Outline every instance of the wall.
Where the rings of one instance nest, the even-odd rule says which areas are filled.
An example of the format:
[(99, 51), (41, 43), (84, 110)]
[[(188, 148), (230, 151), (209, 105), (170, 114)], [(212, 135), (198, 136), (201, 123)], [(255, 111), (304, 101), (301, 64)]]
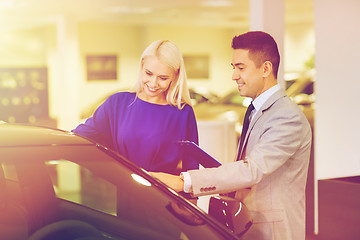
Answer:
[[(87, 23), (79, 23), (79, 48), (81, 59), (81, 75), (79, 92), (80, 110), (84, 110), (99, 99), (121, 89), (127, 89), (133, 86), (137, 77), (139, 59), (142, 53), (141, 44), (141, 38), (140, 38), (142, 30), (140, 27), (132, 26), (126, 26), (121, 24), (113, 23), (85, 22)], [(116, 54), (118, 57), (118, 79), (114, 80), (86, 81), (86, 67), (85, 57), (90, 54)]]
[[(157, 25), (153, 26), (140, 26), (124, 25), (120, 23), (102, 22), (79, 22), (77, 28), (77, 36), (79, 49), (80, 69), (75, 73), (79, 79), (77, 88), (78, 97), (74, 98), (78, 106), (79, 113), (103, 97), (117, 90), (130, 88), (137, 78), (139, 59), (144, 48), (153, 41), (161, 38), (170, 39), (176, 42), (183, 54), (208, 54), (210, 60), (209, 65), (209, 79), (189, 79), (189, 87), (201, 86), (222, 96), (235, 87), (231, 79), (232, 69), (230, 65), (231, 59), (231, 38), (248, 30), (243, 28), (235, 29), (226, 29), (222, 28)], [(1, 55), (0, 66), (49, 66), (49, 98), (50, 114), (54, 119), (64, 112), (61, 108), (62, 102), (66, 95), (66, 88), (60, 95), (59, 88), (63, 86), (64, 79), (57, 78), (58, 66), (57, 59), (58, 51), (57, 26), (53, 24), (47, 26), (10, 32), (1, 33), (0, 44), (0, 51)], [(85, 64), (85, 58), (87, 54), (117, 54), (119, 58), (118, 65), (118, 79), (114, 81), (86, 81)], [(288, 48), (289, 54), (285, 51), (285, 57), (295, 54), (299, 56), (286, 59), (286, 63), (292, 65), (291, 70), (299, 70), (303, 59), (307, 58), (302, 51), (292, 52)], [(296, 33), (289, 31), (290, 37), (287, 39), (299, 39), (291, 36)], [(74, 118), (74, 126), (78, 125), (78, 120)], [(291, 46), (300, 42), (289, 42)], [(303, 31), (308, 31), (304, 26)]]
[(10, 67), (33, 66), (45, 66), (47, 62), (47, 52), (54, 43), (53, 38), (47, 34), (50, 30), (51, 31), (49, 27), (39, 27), (39, 28), (20, 30), (9, 32), (0, 32), (0, 67)]
[[(159, 39), (168, 39), (173, 40), (177, 44), (184, 55), (199, 54), (208, 54), (210, 58), (209, 68), (210, 70), (209, 79), (193, 79), (189, 78), (189, 87), (195, 87), (200, 86), (220, 95), (224, 95), (235, 87), (231, 79), (232, 69), (230, 65), (232, 53), (231, 48), (231, 40), (233, 36), (247, 31), (247, 29), (224, 29), (220, 28), (158, 25), (152, 26), (130, 26), (114, 23), (102, 23), (86, 22), (79, 24), (79, 43), (83, 69), (81, 69), (83, 78), (80, 81), (79, 95), (80, 109), (84, 109), (95, 102), (99, 99), (119, 89), (126, 89), (131, 87), (137, 79), (139, 59), (143, 50), (152, 42)], [(305, 61), (308, 60), (314, 51), (313, 30), (313, 24), (308, 24), (300, 26), (290, 26), (286, 36), (286, 44), (284, 64), (286, 72), (293, 71), (302, 71)], [(116, 53), (119, 58), (119, 77), (117, 81), (107, 81), (87, 82), (85, 79), (85, 56), (92, 53), (100, 54), (107, 53)], [(298, 36), (306, 36), (301, 38)]]
[(356, 24), (360, 22), (360, 15), (357, 13), (360, 8), (360, 2), (356, 0), (346, 0), (342, 1), (332, 0), (314, 0), (316, 51), (315, 55), (316, 77), (315, 91), (317, 98), (315, 117), (315, 180), (322, 179), (347, 176), (360, 175), (360, 153), (359, 142), (360, 128), (359, 124), (360, 120), (360, 113), (357, 98), (359, 94), (360, 84), (358, 72), (360, 61), (360, 35)]
[(360, 174), (360, 150), (359, 146), (360, 124), (360, 113), (357, 98), (359, 94), (360, 84), (358, 72), (360, 61), (360, 34), (357, 30), (354, 24), (360, 22), (360, 15), (357, 13), (360, 8), (360, 2), (356, 0), (348, 0), (340, 1), (315, 0), (315, 22), (316, 52), (315, 63), (317, 72), (315, 89), (317, 96), (317, 103), (315, 123), (316, 125), (316, 149), (315, 158), (317, 159), (316, 166), (316, 175), (318, 179), (358, 175)]
[(118, 81), (108, 81), (86, 82), (85, 78), (81, 79), (80, 96), (80, 105), (82, 110), (100, 97), (112, 92), (117, 89), (125, 89), (131, 87), (135, 82), (137, 78), (139, 60), (143, 50), (152, 42), (159, 39), (169, 39), (173, 41), (177, 44), (184, 55), (189, 54), (202, 54), (209, 55), (210, 59), (209, 67), (210, 71), (209, 75), (209, 79), (189, 79), (189, 86), (199, 86), (204, 87), (222, 96), (233, 88), (233, 83), (231, 80), (232, 69), (230, 65), (231, 57), (231, 46), (232, 30), (216, 28), (209, 28), (205, 27), (199, 28), (195, 27), (167, 26), (158, 25), (154, 26), (125, 26), (120, 24), (110, 23), (90, 23), (80, 23), (79, 30), (79, 43), (82, 60), (83, 72), (85, 68), (84, 62), (86, 54), (95, 53), (99, 54), (113, 53), (117, 54), (119, 58), (119, 77)]

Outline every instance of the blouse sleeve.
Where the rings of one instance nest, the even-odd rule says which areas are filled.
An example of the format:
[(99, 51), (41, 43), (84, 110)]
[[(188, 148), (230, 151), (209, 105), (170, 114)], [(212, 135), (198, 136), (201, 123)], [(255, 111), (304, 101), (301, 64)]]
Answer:
[[(199, 142), (198, 139), (198, 131), (197, 124), (195, 116), (193, 109), (189, 106), (190, 110), (188, 112), (188, 117), (186, 122), (187, 136), (187, 141), (191, 141), (197, 144), (197, 146)], [(182, 170), (185, 171), (195, 169), (199, 169), (199, 163), (194, 159), (190, 158), (185, 155), (183, 155), (182, 162)]]
[(109, 97), (94, 113), (92, 117), (88, 118), (84, 123), (79, 125), (72, 131), (77, 134), (87, 137), (93, 140), (110, 148), (112, 148), (111, 126), (110, 127), (111, 111), (112, 104), (111, 101), (111, 97)]

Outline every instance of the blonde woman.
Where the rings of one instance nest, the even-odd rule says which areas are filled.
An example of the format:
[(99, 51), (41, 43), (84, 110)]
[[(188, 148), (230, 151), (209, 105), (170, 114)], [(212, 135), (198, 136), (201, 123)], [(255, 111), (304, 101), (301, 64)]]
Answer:
[[(111, 148), (148, 171), (178, 174), (178, 170), (183, 171), (198, 168), (198, 163), (182, 156), (181, 151), (175, 143), (182, 140), (187, 140), (198, 143), (198, 137), (197, 126), (189, 95), (185, 70), (182, 55), (175, 43), (168, 40), (159, 40), (150, 44), (143, 53), (140, 60), (139, 77), (132, 92), (119, 92), (109, 97), (84, 124), (79, 125), (73, 132), (91, 138)], [(181, 159), (182, 161), (182, 169), (176, 169)]]

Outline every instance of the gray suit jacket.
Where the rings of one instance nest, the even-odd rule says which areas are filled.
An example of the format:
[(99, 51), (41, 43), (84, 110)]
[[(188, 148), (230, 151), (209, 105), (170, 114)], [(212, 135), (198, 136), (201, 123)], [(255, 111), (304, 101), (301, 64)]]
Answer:
[[(277, 239), (282, 240), (305, 239), (305, 190), (312, 138), (310, 125), (299, 107), (287, 96), (285, 91), (281, 89), (273, 94), (258, 111), (250, 123), (248, 132), (245, 138), (247, 142), (245, 155), (245, 160), (225, 164), (218, 168), (210, 168), (197, 171), (188, 171), (191, 177), (193, 193), (197, 196), (231, 192), (237, 189), (237, 196), (242, 196), (242, 200), (248, 208), (253, 218), (254, 223), (244, 239)], [(243, 197), (244, 188), (252, 187), (248, 194)]]

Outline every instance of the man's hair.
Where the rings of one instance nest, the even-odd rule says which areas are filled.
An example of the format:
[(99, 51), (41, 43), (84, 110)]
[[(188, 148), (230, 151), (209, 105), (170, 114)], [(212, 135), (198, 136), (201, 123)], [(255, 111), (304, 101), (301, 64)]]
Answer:
[(234, 37), (232, 41), (232, 47), (234, 50), (238, 49), (242, 49), (249, 50), (249, 57), (255, 64), (258, 69), (264, 62), (269, 61), (273, 64), (273, 74), (277, 79), (277, 75), (280, 62), (280, 57), (277, 45), (273, 37), (265, 32), (259, 31), (251, 31)]

